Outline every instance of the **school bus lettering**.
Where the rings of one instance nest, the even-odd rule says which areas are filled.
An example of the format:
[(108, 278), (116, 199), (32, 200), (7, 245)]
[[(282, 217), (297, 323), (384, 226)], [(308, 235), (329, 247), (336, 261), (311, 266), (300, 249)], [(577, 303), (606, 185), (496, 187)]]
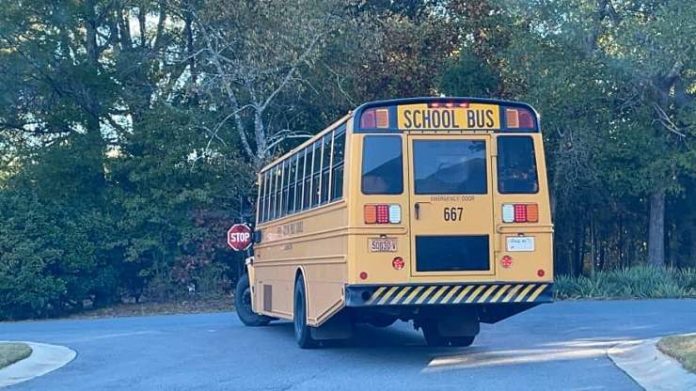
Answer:
[(413, 322), (432, 346), (468, 346), (473, 342), (481, 323), (494, 323), (553, 299), (552, 227), (543, 146), (537, 113), (525, 103), (469, 98), (412, 98), (366, 103), (260, 170), (253, 253), (246, 261), (246, 275), (240, 276), (235, 297), (236, 312), (245, 325), (262, 326), (276, 319), (292, 320), (296, 340), (302, 349), (316, 344), (317, 340), (348, 337), (354, 322), (384, 326), (400, 319)]
[(404, 110), (404, 124), (406, 128), (415, 129), (436, 129), (440, 128), (449, 129), (460, 129), (461, 127), (457, 122), (454, 110), (440, 110), (422, 109), (408, 110)]
[(467, 128), (472, 128), (470, 129), (479, 128), (484, 129), (493, 127), (495, 123), (493, 110), (468, 110), (467, 113)]
[(465, 106), (455, 107), (430, 107), (426, 104), (419, 104), (399, 105), (397, 108), (397, 123), (400, 130), (450, 130), (483, 129), (500, 129), (500, 108), (498, 105), (473, 103)]

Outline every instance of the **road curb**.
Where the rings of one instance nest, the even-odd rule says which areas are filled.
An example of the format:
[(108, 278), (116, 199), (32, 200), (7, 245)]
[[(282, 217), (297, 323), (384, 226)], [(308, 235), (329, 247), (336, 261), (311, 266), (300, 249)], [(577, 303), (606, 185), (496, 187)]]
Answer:
[(696, 375), (685, 370), (679, 362), (661, 352), (656, 346), (660, 338), (646, 340), (638, 344), (632, 343), (621, 343), (608, 350), (608, 355), (612, 361), (642, 387), (649, 391), (676, 390), (696, 390)]
[(66, 347), (62, 346), (26, 341), (0, 341), (0, 342), (17, 342), (24, 343), (30, 346), (32, 350), (31, 355), (27, 358), (13, 364), (0, 370), (0, 388), (27, 381), (46, 374), (62, 367), (72, 361), (77, 355), (75, 351)]

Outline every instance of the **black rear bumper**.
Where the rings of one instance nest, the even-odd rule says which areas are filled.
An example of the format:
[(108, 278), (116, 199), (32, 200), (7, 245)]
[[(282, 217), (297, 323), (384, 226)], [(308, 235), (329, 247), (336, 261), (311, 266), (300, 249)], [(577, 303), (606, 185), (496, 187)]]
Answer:
[(487, 304), (515, 304), (513, 303), (528, 304), (548, 303), (553, 301), (553, 283), (549, 282), (540, 283), (525, 282), (503, 283), (470, 283), (436, 284), (368, 285), (350, 285), (346, 287), (346, 307), (400, 306), (451, 305)]

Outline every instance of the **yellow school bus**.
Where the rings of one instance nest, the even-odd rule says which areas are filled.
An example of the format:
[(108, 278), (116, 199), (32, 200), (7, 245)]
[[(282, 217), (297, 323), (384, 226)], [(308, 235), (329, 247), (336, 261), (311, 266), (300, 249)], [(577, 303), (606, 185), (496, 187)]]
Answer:
[(259, 188), (253, 254), (247, 261), (247, 275), (240, 278), (236, 292), (237, 312), (244, 325), (263, 326), (276, 319), (292, 320), (298, 345), (303, 348), (315, 346), (321, 340), (349, 337), (355, 323), (365, 323), (384, 328), (397, 320), (412, 321), (415, 328), (423, 331), (428, 346), (469, 346), (479, 331), (480, 322), (494, 323), (552, 299), (553, 278), (552, 227), (544, 151), (537, 112), (525, 103), (473, 98), (438, 98), (428, 97), (369, 102), (359, 107), (307, 141), (265, 167), (258, 174)]

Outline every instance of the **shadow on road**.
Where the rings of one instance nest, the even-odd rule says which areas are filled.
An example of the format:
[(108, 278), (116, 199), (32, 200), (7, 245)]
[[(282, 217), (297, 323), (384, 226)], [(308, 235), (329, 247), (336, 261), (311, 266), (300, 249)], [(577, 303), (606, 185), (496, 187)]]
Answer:
[[(588, 359), (606, 357), (609, 349), (623, 342), (640, 342), (633, 338), (627, 337), (562, 339), (554, 342), (540, 340), (522, 344), (512, 343), (505, 349), (495, 348), (496, 344), (489, 344), (485, 342), (465, 348), (435, 348), (427, 346), (421, 334), (413, 330), (409, 324), (401, 323), (396, 326), (377, 328), (366, 325), (356, 325), (352, 339), (342, 341), (324, 341), (319, 349), (322, 355), (331, 356), (338, 354), (346, 359), (358, 359), (365, 362), (386, 362), (420, 366), (423, 373), (501, 366), (531, 364), (544, 362)], [(294, 342), (293, 324), (289, 322), (279, 322), (263, 330)]]

